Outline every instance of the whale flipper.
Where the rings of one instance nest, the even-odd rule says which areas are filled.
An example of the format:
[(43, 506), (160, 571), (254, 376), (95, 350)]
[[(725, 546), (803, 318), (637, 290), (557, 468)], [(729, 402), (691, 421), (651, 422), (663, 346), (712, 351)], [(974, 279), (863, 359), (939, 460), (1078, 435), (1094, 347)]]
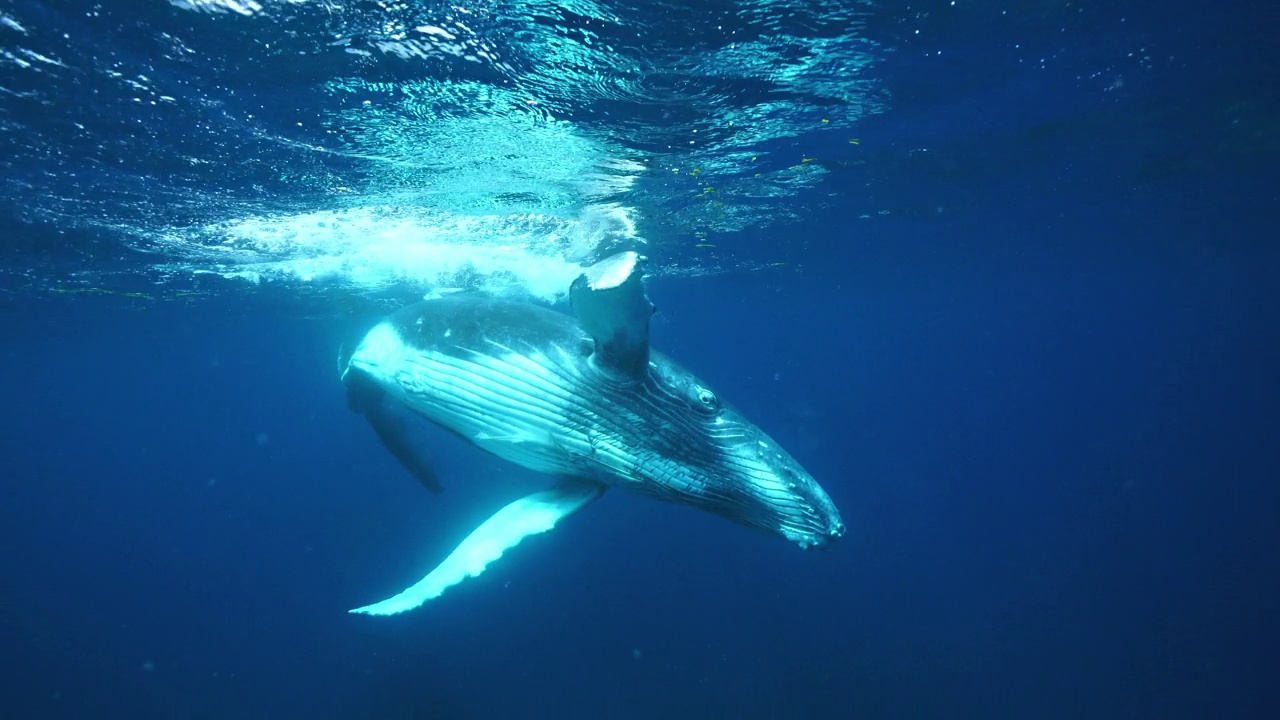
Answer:
[(423, 486), (435, 493), (442, 493), (442, 486), (432, 464), (430, 452), (422, 435), (429, 422), (409, 408), (393, 398), (366, 373), (356, 368), (347, 368), (343, 374), (342, 379), (347, 388), (348, 405), (350, 409), (361, 414), (366, 418), (385, 447)]
[(417, 608), (428, 600), (438, 597), (448, 588), (470, 577), (478, 576), (507, 550), (517, 545), (526, 537), (548, 531), (560, 520), (585, 506), (602, 494), (605, 486), (594, 482), (567, 477), (551, 488), (521, 498), (505, 506), (468, 535), (443, 561), (418, 583), (386, 600), (349, 611), (353, 613), (384, 616), (396, 614)]
[(649, 324), (655, 308), (645, 293), (642, 282), (644, 258), (632, 251), (617, 254), (588, 267), (570, 286), (570, 303), (584, 330), (595, 340), (593, 359), (599, 364), (634, 378), (642, 378), (648, 369), (650, 347), (649, 338)]

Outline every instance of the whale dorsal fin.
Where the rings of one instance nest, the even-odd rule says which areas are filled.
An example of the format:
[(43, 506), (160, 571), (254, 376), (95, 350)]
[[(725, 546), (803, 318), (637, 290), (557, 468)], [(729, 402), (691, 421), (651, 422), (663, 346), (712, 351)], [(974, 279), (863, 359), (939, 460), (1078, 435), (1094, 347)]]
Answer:
[(569, 294), (572, 307), (583, 328), (595, 341), (594, 359), (600, 365), (632, 377), (642, 377), (647, 371), (649, 355), (649, 323), (655, 308), (646, 295), (642, 283), (644, 258), (635, 252), (627, 251), (613, 255), (590, 266), (572, 283)]

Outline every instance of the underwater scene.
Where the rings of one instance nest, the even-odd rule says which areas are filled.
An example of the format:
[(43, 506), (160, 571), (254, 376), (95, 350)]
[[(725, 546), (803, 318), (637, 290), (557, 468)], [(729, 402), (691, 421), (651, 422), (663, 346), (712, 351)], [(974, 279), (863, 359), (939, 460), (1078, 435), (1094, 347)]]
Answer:
[(1280, 410), (1280, 5), (1260, 0), (1155, 3), (1123, 0), (0, 0), (0, 586), (0, 720), (131, 719), (1265, 718), (1280, 717)]

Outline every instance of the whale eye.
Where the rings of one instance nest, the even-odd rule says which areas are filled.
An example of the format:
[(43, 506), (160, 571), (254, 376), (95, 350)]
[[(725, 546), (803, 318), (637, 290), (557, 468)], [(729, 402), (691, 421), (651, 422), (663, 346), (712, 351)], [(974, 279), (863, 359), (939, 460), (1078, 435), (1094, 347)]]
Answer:
[(713, 392), (705, 388), (699, 387), (695, 389), (695, 396), (699, 405), (704, 409), (708, 411), (713, 412), (719, 409), (719, 400)]

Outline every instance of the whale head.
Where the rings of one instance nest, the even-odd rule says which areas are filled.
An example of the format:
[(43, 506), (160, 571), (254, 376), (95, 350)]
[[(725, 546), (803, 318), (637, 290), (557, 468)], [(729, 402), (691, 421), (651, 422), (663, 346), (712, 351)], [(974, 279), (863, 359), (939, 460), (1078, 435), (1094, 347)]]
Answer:
[(834, 503), (817, 481), (783, 448), (690, 373), (655, 352), (643, 391), (614, 397), (626, 406), (628, 398), (645, 406), (628, 413), (631, 428), (620, 429), (618, 448), (627, 454), (635, 488), (664, 499), (697, 507), (783, 538), (805, 548), (822, 548), (842, 536), (846, 528)]

